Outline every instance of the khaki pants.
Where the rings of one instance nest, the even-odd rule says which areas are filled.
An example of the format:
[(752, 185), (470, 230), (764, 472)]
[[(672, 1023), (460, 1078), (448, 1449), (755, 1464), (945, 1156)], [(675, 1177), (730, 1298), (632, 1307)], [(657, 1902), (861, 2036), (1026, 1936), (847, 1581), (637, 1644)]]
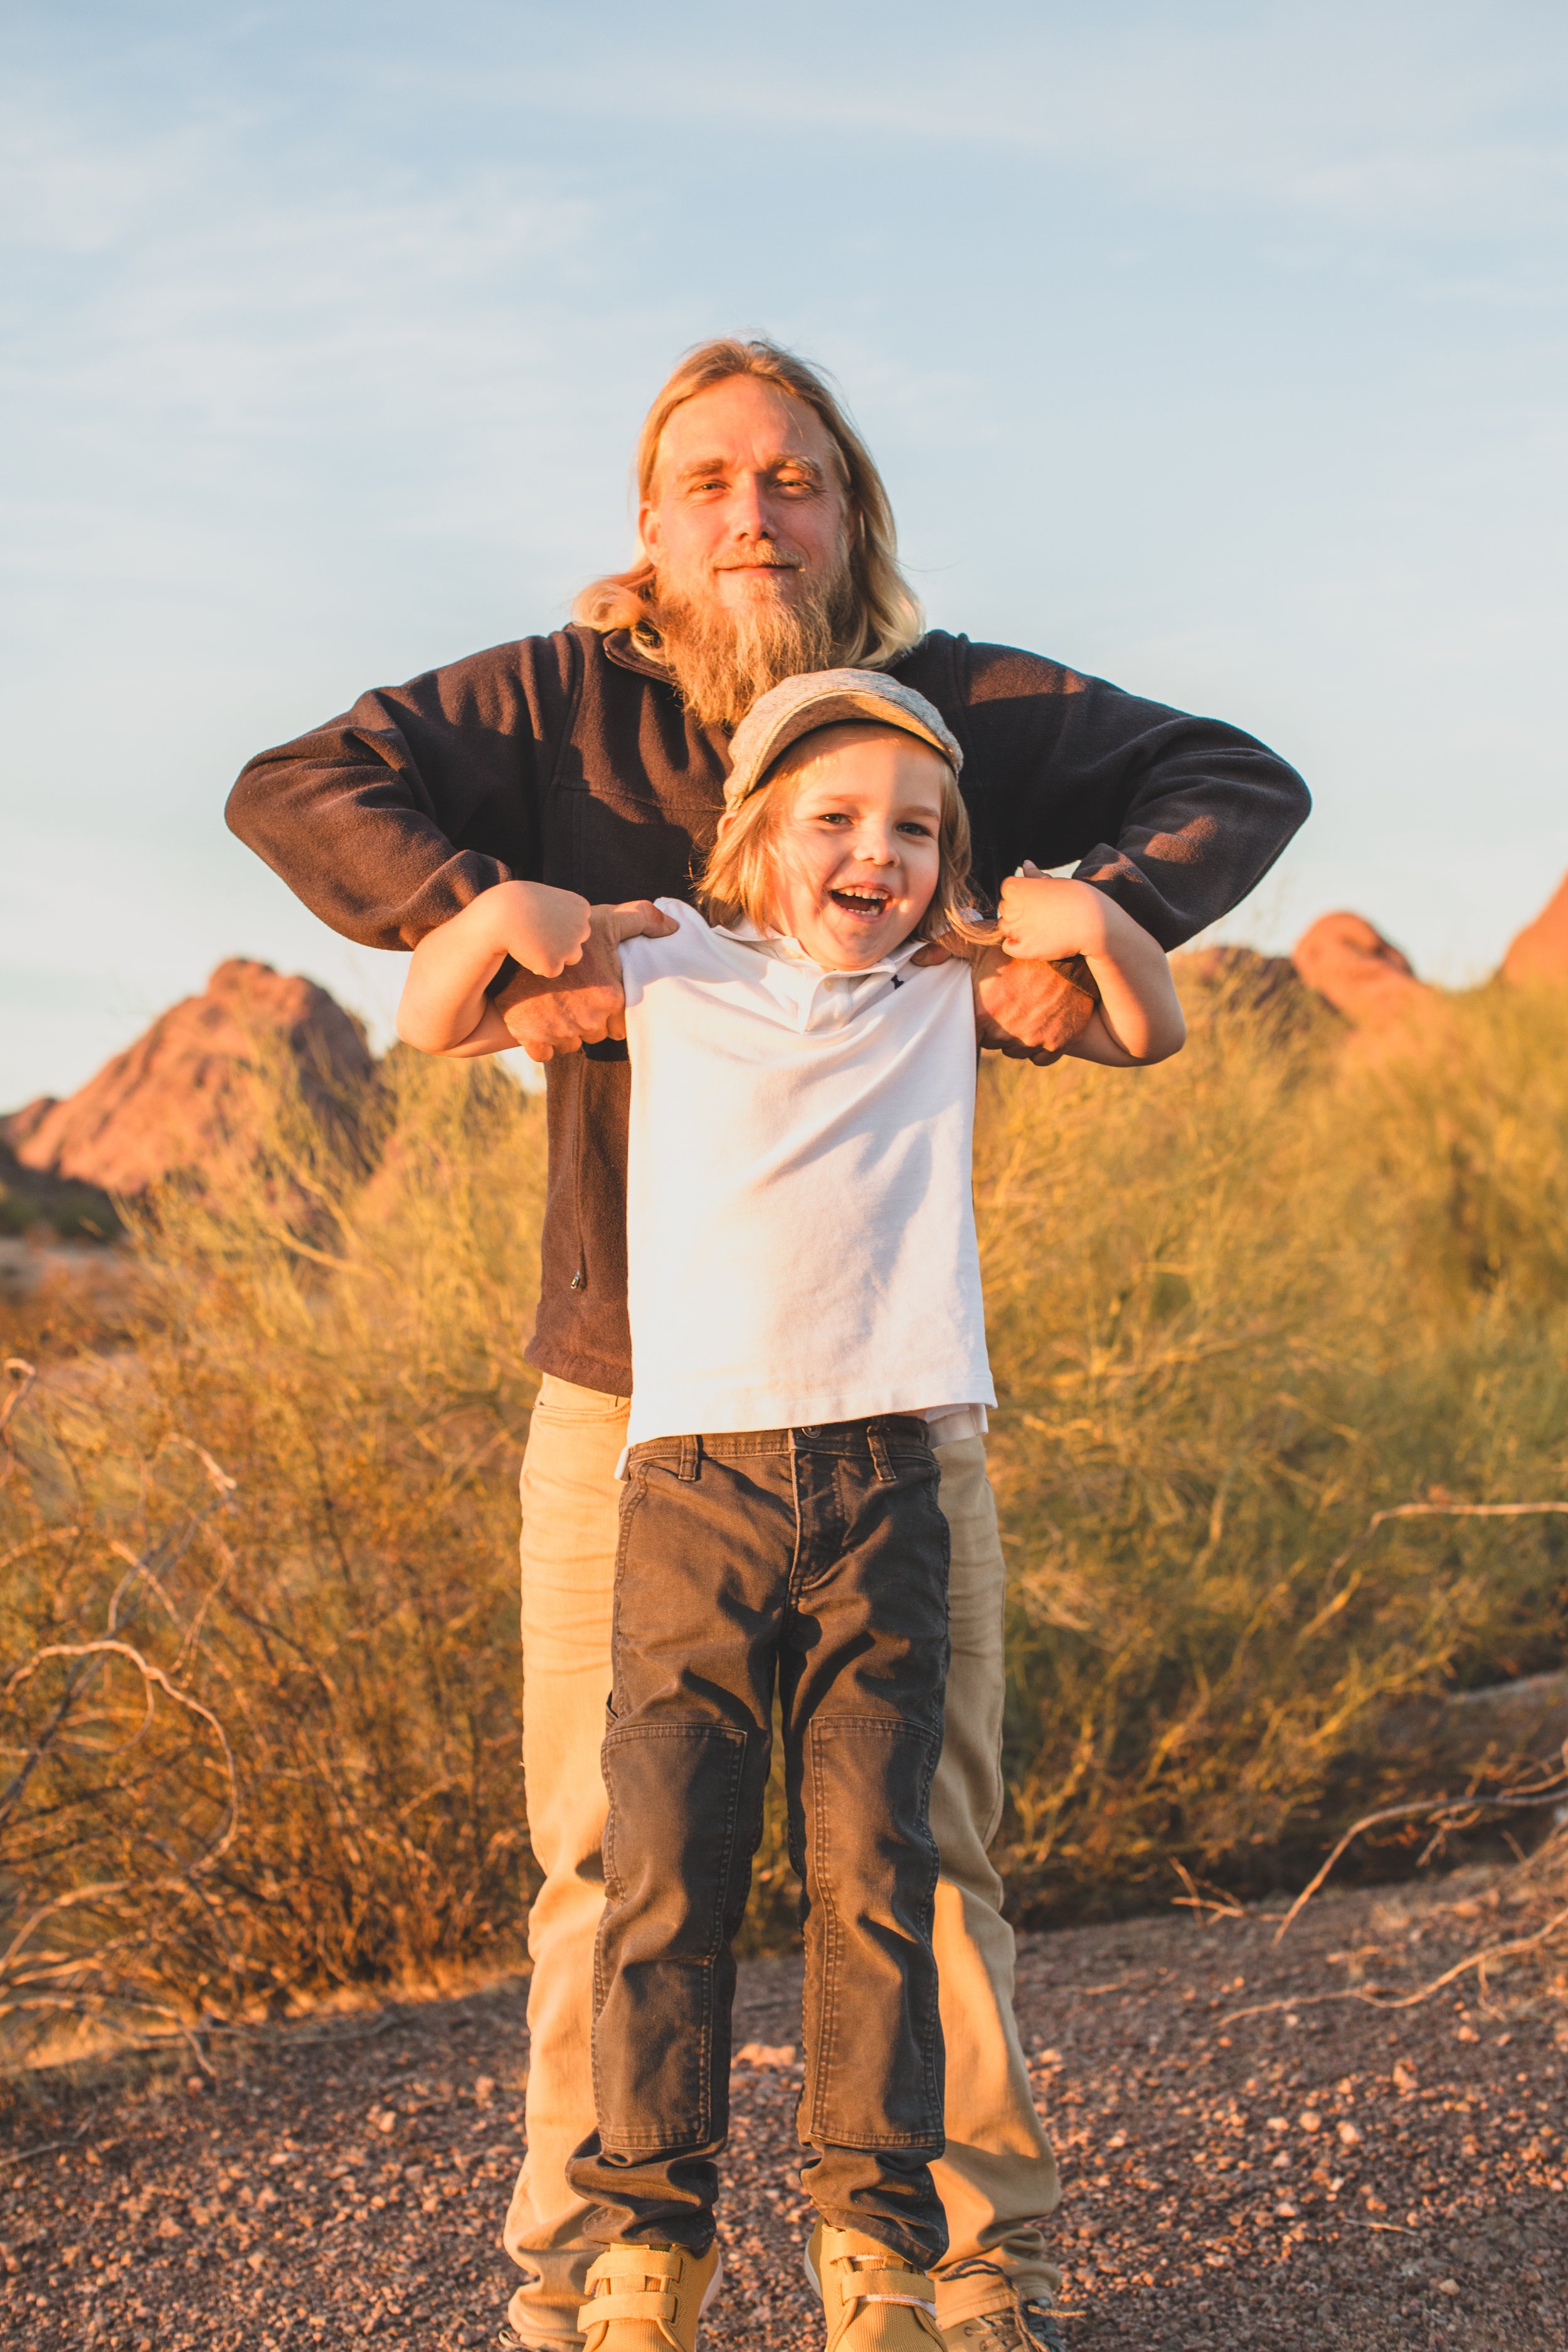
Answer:
[[(546, 1376), (535, 1411), (522, 1473), (521, 1616), (524, 1675), (524, 1768), (531, 1842), (544, 1879), (531, 1911), (530, 2072), (526, 2112), (527, 2152), (506, 2222), (506, 2250), (527, 2275), (510, 2304), (511, 2325), (527, 2345), (573, 2340), (586, 2268), (600, 2250), (583, 2235), (584, 2204), (566, 2183), (567, 2160), (595, 2127), (591, 2069), (594, 1947), (605, 1899), (600, 1853), (606, 1803), (599, 1760), (610, 1675), (611, 1611), (620, 1495), (613, 1472), (625, 1442), (627, 1402)], [(1002, 1808), (1000, 1755), (1004, 1685), (1004, 1568), (981, 1439), (939, 1448), (942, 1506), (951, 1528), (950, 1617), (952, 1646), (942, 1753), (931, 1798), (931, 1822), (942, 1860), (933, 1937), (947, 2062), (946, 2154), (932, 2168), (948, 2222), (951, 2247), (938, 2277), (939, 2325), (949, 2329), (997, 2302), (995, 2270), (958, 2273), (974, 2262), (1004, 2267), (1016, 2291), (1047, 2301), (1059, 2278), (1045, 2256), (1039, 2224), (1058, 2202), (1056, 2166), (1033, 2104), (1013, 2012), (1014, 1936), (1000, 1914), (1001, 1885), (985, 1854)]]

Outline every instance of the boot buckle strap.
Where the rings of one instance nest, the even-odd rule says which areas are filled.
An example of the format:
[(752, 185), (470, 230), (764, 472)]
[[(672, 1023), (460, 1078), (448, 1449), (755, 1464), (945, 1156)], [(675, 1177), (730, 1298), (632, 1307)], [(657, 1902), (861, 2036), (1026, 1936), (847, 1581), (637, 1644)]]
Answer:
[(633, 2291), (594, 2297), (579, 2308), (578, 2325), (584, 2332), (592, 2326), (625, 2320), (638, 2320), (655, 2323), (673, 2320), (678, 2311), (677, 2298), (672, 2294)]
[(612, 2246), (595, 2259), (586, 2274), (589, 2286), (616, 2278), (679, 2281), (685, 2261), (689, 2259), (681, 2249), (645, 2246), (632, 2242)]
[(845, 2302), (893, 2304), (913, 2305), (935, 2316), (935, 2301), (929, 2277), (885, 2259), (861, 2255), (840, 2256), (835, 2266), (848, 2273), (840, 2291)]

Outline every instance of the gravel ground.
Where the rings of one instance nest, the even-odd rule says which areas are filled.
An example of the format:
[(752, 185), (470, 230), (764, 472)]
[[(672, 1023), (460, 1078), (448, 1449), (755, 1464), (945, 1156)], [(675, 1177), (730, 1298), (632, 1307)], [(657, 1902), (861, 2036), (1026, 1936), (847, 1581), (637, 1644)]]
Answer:
[[(1424, 2004), (1395, 2013), (1322, 1995), (1353, 1979), (1414, 1989), (1497, 1933), (1494, 1883), (1474, 1872), (1436, 1885), (1323, 1898), (1275, 1949), (1276, 1918), (1177, 1916), (1022, 1938), (1018, 2009), (1040, 2098), (1061, 2158), (1065, 2198), (1053, 2226), (1070, 2352), (1126, 2344), (1146, 2351), (1398, 2352), (1448, 2343), (1494, 2352), (1566, 2352), (1568, 2334), (1568, 1975), (1540, 1968), (1478, 1995), (1474, 1973)], [(68, 2346), (235, 2352), (359, 2342), (433, 2352), (492, 2342), (510, 2287), (498, 2228), (521, 2148), (524, 1989), (515, 1984), (342, 2020), (320, 2019), (214, 2047), (216, 2082), (146, 2062), (33, 2080), (0, 2116), (0, 2340), (37, 2352)], [(799, 1964), (785, 1958), (744, 1967), (724, 2231), (728, 2288), (704, 2339), (710, 2352), (817, 2347), (821, 2333), (797, 2281), (806, 2217), (791, 2167)]]

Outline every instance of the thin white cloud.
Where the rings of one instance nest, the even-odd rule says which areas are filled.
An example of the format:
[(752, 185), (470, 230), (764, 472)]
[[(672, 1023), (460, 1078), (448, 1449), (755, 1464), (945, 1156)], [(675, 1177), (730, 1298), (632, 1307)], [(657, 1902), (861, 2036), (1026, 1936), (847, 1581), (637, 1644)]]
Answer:
[[(17, 0), (0, 33), (0, 362), (7, 715), (0, 786), (28, 812), (27, 900), (0, 907), (9, 958), (100, 1000), (124, 1033), (227, 951), (263, 953), (373, 994), (384, 968), (330, 939), (219, 827), (221, 795), (243, 757), (342, 706), (359, 688), (559, 619), (572, 588), (628, 544), (624, 469), (644, 403), (676, 349), (717, 326), (775, 331), (833, 365), (889, 470), (921, 587), (940, 622), (1047, 649), (1254, 728), (1310, 767), (1321, 813), (1268, 903), (1242, 910), (1241, 932), (1359, 900), (1427, 958), (1450, 936), (1483, 961), (1545, 891), (1490, 844), (1513, 830), (1551, 856), (1561, 772), (1549, 680), (1560, 636), (1561, 311), (1568, 20), (1558, 3), (1110, 1), (795, 1), (786, 17), (705, 0), (605, 0), (585, 15), (547, 0), (271, 0), (213, 10), (208, 0)], [(1415, 826), (1460, 845), (1401, 881), (1400, 845)], [(70, 874), (76, 915), (61, 925), (57, 877)]]
[(707, 142), (717, 184), (743, 205), (752, 172), (779, 161), (774, 141), (805, 131), (1018, 154), (1087, 174), (1109, 191), (1209, 207), (1238, 201), (1308, 220), (1351, 221), (1400, 235), (1541, 233), (1568, 215), (1568, 181), (1560, 138), (1568, 73), (1568, 17), (1543, 0), (1294, 5), (1081, 7), (1054, 5), (868, 6), (796, 5), (787, 31), (758, 22), (748, 37), (730, 7), (684, 6), (651, 38), (646, 9), (617, 0), (599, 10), (591, 56), (560, 20), (537, 11), (510, 68), (489, 59), (481, 84), (460, 37), (431, 61), (390, 58), (379, 70), (394, 88), (428, 65), (437, 100), (557, 110)]

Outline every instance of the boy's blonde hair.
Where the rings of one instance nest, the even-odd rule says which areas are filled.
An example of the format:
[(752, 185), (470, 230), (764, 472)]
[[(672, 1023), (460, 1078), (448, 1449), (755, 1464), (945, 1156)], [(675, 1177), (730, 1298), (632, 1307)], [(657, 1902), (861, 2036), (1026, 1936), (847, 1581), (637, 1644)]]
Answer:
[[(831, 724), (797, 740), (772, 764), (761, 784), (729, 816), (696, 881), (696, 902), (710, 923), (729, 927), (747, 919), (763, 931), (776, 927), (773, 908), (778, 835), (806, 772), (835, 747), (827, 739), (870, 733), (891, 736), (903, 744), (921, 741), (905, 730), (873, 719)], [(908, 936), (929, 940), (950, 934), (955, 944), (971, 947), (989, 943), (996, 930), (974, 908), (970, 882), (973, 846), (967, 813), (953, 769), (939, 751), (921, 743), (942, 770), (938, 881), (928, 908)]]

